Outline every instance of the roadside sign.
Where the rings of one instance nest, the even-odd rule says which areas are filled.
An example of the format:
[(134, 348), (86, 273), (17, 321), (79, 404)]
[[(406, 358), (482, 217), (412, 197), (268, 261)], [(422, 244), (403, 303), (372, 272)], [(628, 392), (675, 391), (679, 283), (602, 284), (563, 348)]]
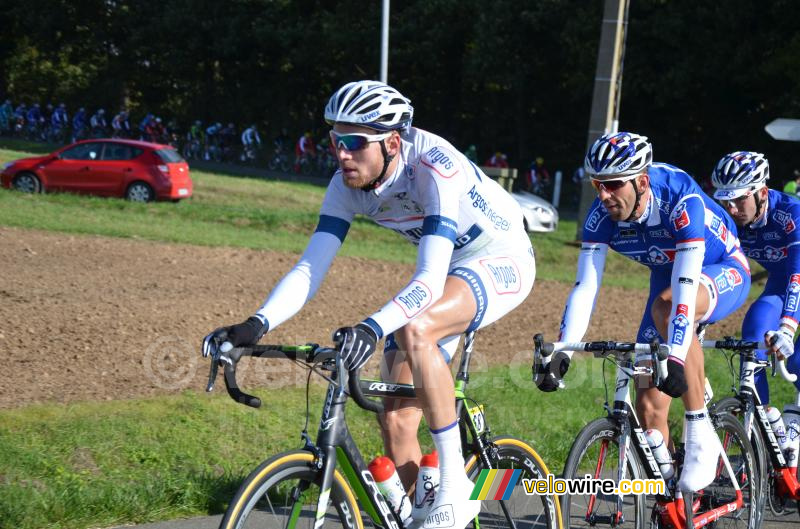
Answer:
[(775, 139), (786, 141), (800, 141), (800, 120), (796, 119), (791, 119), (779, 118), (771, 122), (765, 126), (765, 129), (768, 134)]

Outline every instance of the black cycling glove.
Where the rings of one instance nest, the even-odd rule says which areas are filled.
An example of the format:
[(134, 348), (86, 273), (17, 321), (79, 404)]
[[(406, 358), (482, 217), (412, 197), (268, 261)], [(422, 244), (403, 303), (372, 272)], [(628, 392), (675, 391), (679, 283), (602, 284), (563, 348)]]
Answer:
[(559, 351), (552, 355), (549, 362), (538, 364), (535, 378), (535, 382), (538, 388), (544, 392), (551, 392), (555, 391), (560, 387), (563, 378), (568, 370), (570, 363), (570, 358), (565, 352)]
[(679, 361), (670, 356), (667, 362), (667, 366), (668, 374), (666, 379), (662, 380), (658, 387), (660, 391), (674, 398), (681, 397), (687, 391), (688, 387), (685, 376), (684, 365)]
[(215, 330), (205, 337), (202, 348), (202, 353), (204, 357), (216, 355), (221, 345), (226, 342), (230, 343), (232, 347), (247, 346), (256, 344), (261, 337), (268, 331), (267, 327), (258, 317), (252, 316), (244, 322), (230, 326), (222, 327)]
[(352, 327), (343, 327), (335, 331), (333, 335), (333, 340), (340, 353), (341, 358), (346, 369), (350, 371), (360, 368), (366, 363), (375, 351), (377, 347), (378, 337), (375, 331), (368, 325), (364, 323), (360, 323)]

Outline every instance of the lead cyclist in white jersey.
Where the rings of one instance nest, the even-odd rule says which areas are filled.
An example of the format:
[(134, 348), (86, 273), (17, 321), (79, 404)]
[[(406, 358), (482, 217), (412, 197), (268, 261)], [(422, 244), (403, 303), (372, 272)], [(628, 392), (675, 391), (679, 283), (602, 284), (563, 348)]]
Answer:
[(521, 303), (533, 289), (535, 262), (519, 206), (513, 198), (442, 138), (411, 126), (413, 111), (410, 101), (390, 86), (374, 81), (349, 82), (333, 94), (325, 109), (325, 120), (333, 127), (330, 133), (340, 167), (328, 187), (314, 234), (296, 266), (282, 279), (254, 315), (241, 324), (220, 328), (207, 336), (202, 347), (206, 356), (227, 341), (233, 346), (254, 344), (267, 332), (294, 315), (314, 295), (357, 214), (366, 215), (382, 226), (395, 230), (419, 247), (415, 274), (381, 309), (353, 326), (339, 329), (333, 334), (347, 367), (360, 367), (371, 357), (380, 338), (387, 338), (382, 373), (391, 382), (414, 383), (419, 399), (387, 402), (386, 411), (380, 419), (386, 451), (396, 464), (406, 488), (414, 481), (421, 456), (416, 430), (424, 414), (440, 457), (440, 489), (429, 512), (417, 516), (425, 528), (448, 527), (461, 529), (480, 512), (480, 502), (468, 500), (473, 487), (464, 471), (454, 405), (454, 384), (448, 366), (461, 334), (491, 324)]

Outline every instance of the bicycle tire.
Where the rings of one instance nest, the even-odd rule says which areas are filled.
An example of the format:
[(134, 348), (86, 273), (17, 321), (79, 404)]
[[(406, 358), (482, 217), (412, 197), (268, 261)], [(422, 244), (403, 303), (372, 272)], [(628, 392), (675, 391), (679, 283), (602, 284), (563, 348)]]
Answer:
[[(763, 513), (764, 504), (769, 505), (771, 511), (776, 515), (783, 514), (784, 510), (777, 507), (776, 502), (778, 498), (774, 497), (776, 490), (771, 470), (771, 460), (767, 454), (767, 445), (761, 432), (755, 422), (756, 418), (753, 422), (750, 434), (750, 440), (755, 456), (755, 460), (760, 478), (761, 503), (759, 512)], [(712, 414), (719, 413), (731, 413), (740, 423), (744, 419), (742, 401), (736, 397), (725, 397), (712, 405)]]
[[(492, 438), (490, 456), (492, 469), (520, 469), (524, 471), (508, 501), (484, 500), (477, 524), (473, 521), (474, 527), (482, 529), (505, 528), (509, 527), (503, 505), (510, 512), (517, 529), (539, 528), (544, 527), (548, 529), (562, 529), (561, 512), (558, 499), (555, 495), (543, 496), (525, 494), (521, 478), (545, 479), (550, 472), (541, 458), (532, 447), (522, 440), (506, 436)], [(487, 469), (477, 454), (473, 454), (466, 460), (465, 469), (471, 480), (475, 481), (482, 470)]]
[[(616, 479), (617, 473), (616, 465), (619, 460), (619, 444), (620, 428), (618, 424), (609, 418), (599, 418), (586, 425), (577, 436), (570, 450), (564, 469), (563, 478), (568, 479), (584, 478), (587, 474), (597, 479)], [(612, 527), (620, 526), (644, 529), (648, 523), (646, 495), (628, 495), (623, 502), (622, 521), (612, 522), (611, 517), (617, 513), (616, 495), (577, 495), (563, 494), (561, 502), (561, 506), (565, 527), (572, 528), (605, 526)], [(640, 479), (645, 477), (643, 467), (636, 453), (628, 448), (627, 453), (628, 468), (626, 475), (629, 479)]]
[[(758, 529), (762, 516), (762, 504), (759, 500), (761, 478), (757, 473), (756, 458), (749, 440), (749, 436), (737, 418), (729, 413), (712, 413), (712, 421), (722, 443), (743, 495), (743, 509), (717, 519), (717, 527), (749, 529)], [(736, 492), (725, 472), (718, 472), (718, 476), (712, 484), (705, 488), (701, 500), (706, 505), (701, 504), (701, 510), (706, 510), (724, 505), (734, 500)]]
[[(316, 510), (322, 473), (313, 466), (314, 455), (305, 451), (293, 451), (276, 455), (260, 464), (243, 482), (227, 509), (220, 523), (220, 529), (245, 529), (269, 527), (280, 528), (292, 527), (298, 529), (314, 527)], [(334, 474), (327, 511), (325, 515), (325, 527), (332, 528), (363, 529), (364, 524), (353, 490), (337, 469)], [(296, 499), (302, 499), (302, 503), (297, 503)]]

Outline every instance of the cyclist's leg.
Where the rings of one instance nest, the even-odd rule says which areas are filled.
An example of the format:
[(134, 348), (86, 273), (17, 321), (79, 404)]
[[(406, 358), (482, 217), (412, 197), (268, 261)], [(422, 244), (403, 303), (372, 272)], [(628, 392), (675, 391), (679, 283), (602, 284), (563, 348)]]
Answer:
[[(750, 341), (763, 341), (765, 332), (778, 329), (784, 298), (776, 292), (766, 290), (749, 308), (743, 321), (742, 328), (742, 339)], [(766, 369), (756, 369), (754, 376), (757, 390), (762, 403), (766, 405), (769, 401), (769, 390)], [(766, 350), (760, 349), (755, 352), (759, 360), (766, 359)]]
[[(705, 487), (714, 480), (715, 468), (721, 447), (720, 443), (707, 442), (713, 433), (713, 426), (710, 421), (704, 401), (704, 358), (696, 335), (692, 334), (692, 344), (690, 350), (694, 349), (697, 354), (691, 368), (699, 371), (693, 376), (689, 375), (690, 364), (688, 354), (686, 364), (687, 384), (692, 384), (683, 399), (686, 411), (685, 420), (685, 455), (683, 469), (679, 483), (680, 488), (686, 490), (698, 490)], [(697, 308), (698, 322), (716, 322), (728, 316), (745, 302), (750, 286), (749, 271), (732, 258), (729, 262), (704, 266), (701, 274)], [(703, 313), (700, 301), (705, 293), (705, 313)]]
[(464, 470), (464, 461), (461, 451), (461, 442), (454, 405), (454, 383), (447, 364), (437, 350), (437, 342), (441, 338), (479, 329), (495, 321), (521, 303), (527, 296), (532, 288), (535, 275), (535, 266), (532, 252), (521, 255), (485, 257), (455, 264), (446, 281), (443, 296), (429, 309), (416, 318), (397, 333), (410, 361), (415, 387), (439, 455), (440, 467), (440, 489), (427, 520), (438, 519), (440, 525), (445, 519), (458, 529), (465, 526), (480, 510), (480, 502), (468, 500), (473, 488)]
[[(386, 398), (384, 402), (384, 413), (378, 417), (386, 454), (394, 461), (400, 478), (407, 490), (415, 480), (418, 472), (419, 464), (422, 455), (417, 435), (422, 412), (418, 399)], [(398, 345), (393, 333), (386, 337), (383, 360), (381, 364), (381, 379), (388, 382), (409, 384), (413, 382), (412, 372), (405, 350)], [(458, 346), (460, 334), (442, 339), (438, 343), (439, 349), (446, 363), (450, 362)]]
[[(647, 428), (660, 430), (665, 440), (669, 439), (667, 421), (668, 410), (672, 399), (666, 394), (651, 386), (651, 378), (646, 376), (636, 378), (636, 411), (640, 420)], [(662, 343), (666, 342), (666, 330), (654, 320), (652, 309), (656, 299), (669, 287), (671, 277), (667, 274), (652, 273), (650, 279), (650, 292), (637, 336), (637, 341), (646, 343), (651, 341), (655, 338), (659, 338)]]

